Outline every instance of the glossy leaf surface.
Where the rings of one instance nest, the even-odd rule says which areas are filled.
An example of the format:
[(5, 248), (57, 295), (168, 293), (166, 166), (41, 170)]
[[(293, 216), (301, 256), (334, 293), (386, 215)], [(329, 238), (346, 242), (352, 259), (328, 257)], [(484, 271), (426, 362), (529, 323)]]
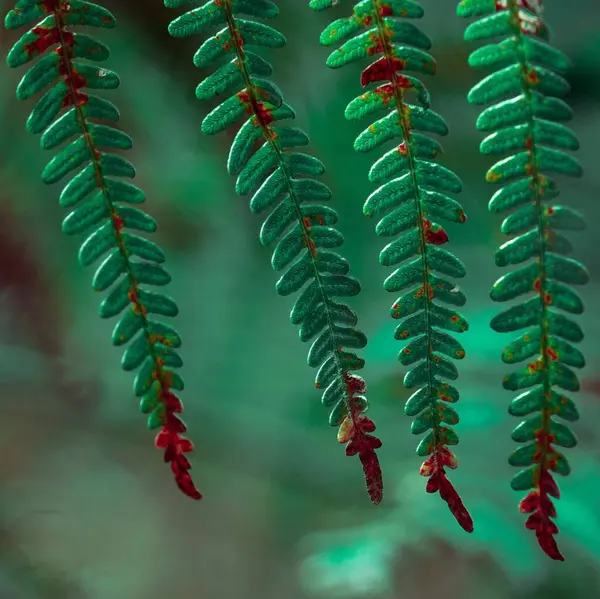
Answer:
[[(457, 257), (442, 247), (449, 239), (441, 221), (461, 223), (467, 220), (460, 204), (448, 194), (461, 192), (462, 182), (453, 172), (435, 161), (442, 147), (431, 135), (446, 136), (448, 128), (443, 117), (430, 108), (430, 95), (419, 76), (435, 74), (437, 64), (430, 52), (431, 40), (412, 20), (424, 15), (422, 4), (411, 0), (362, 0), (354, 4), (352, 15), (333, 21), (320, 36), (321, 45), (338, 46), (327, 59), (327, 66), (336, 68), (368, 58), (374, 61), (361, 72), (361, 84), (367, 90), (348, 104), (344, 115), (350, 121), (369, 118), (368, 125), (356, 139), (354, 145), (356, 152), (379, 152), (369, 173), (369, 179), (378, 186), (366, 200), (363, 210), (366, 216), (377, 216), (376, 234), (391, 239), (379, 254), (379, 263), (396, 269), (384, 281), (384, 290), (401, 294), (391, 308), (392, 317), (399, 321), (394, 337), (406, 343), (399, 353), (399, 361), (408, 368), (403, 385), (416, 391), (407, 404), (406, 413), (416, 417), (411, 429), (414, 434), (428, 433), (417, 449), (418, 455), (429, 456), (421, 467), (421, 475), (428, 477), (426, 492), (439, 492), (460, 525), (468, 532), (473, 531), (473, 522), (459, 495), (447, 477), (445, 469), (457, 467), (456, 456), (446, 447), (458, 443), (458, 437), (452, 426), (458, 422), (458, 413), (445, 402), (458, 400), (458, 393), (448, 394), (449, 380), (457, 379), (458, 373), (453, 361), (464, 357), (465, 351), (452, 334), (467, 330), (468, 324), (460, 313), (445, 306), (461, 307), (467, 300), (456, 284), (441, 277), (459, 278), (466, 276), (465, 267)], [(314, 0), (309, 5), (316, 10), (322, 10), (337, 2)], [(372, 115), (382, 113), (386, 114), (373, 121)], [(392, 141), (394, 149), (383, 150)]]
[[(281, 91), (267, 78), (272, 68), (263, 58), (247, 50), (247, 46), (282, 47), (285, 43), (285, 37), (268, 22), (279, 13), (277, 5), (269, 0), (211, 0), (175, 19), (168, 28), (176, 38), (205, 32), (212, 28), (220, 28), (216, 35), (207, 39), (198, 51), (194, 61), (197, 66), (206, 66), (219, 56), (226, 55), (229, 61), (218, 67), (199, 84), (196, 95), (203, 100), (230, 89), (237, 90), (214, 108), (202, 122), (202, 132), (211, 135), (241, 124), (231, 146), (227, 165), (230, 173), (237, 175), (236, 193), (250, 196), (250, 211), (266, 215), (259, 236), (262, 245), (273, 246), (271, 264), (281, 275), (276, 285), (277, 293), (284, 296), (299, 293), (290, 315), (292, 323), (298, 325), (300, 340), (311, 343), (307, 361), (310, 367), (319, 368), (315, 386), (323, 391), (322, 403), (329, 410), (329, 424), (338, 427), (338, 442), (346, 444), (346, 455), (358, 455), (364, 470), (368, 492), (372, 501), (377, 504), (382, 500), (383, 484), (376, 450), (382, 442), (372, 434), (375, 428), (374, 422), (363, 414), (368, 406), (365, 381), (353, 372), (362, 368), (363, 362), (355, 352), (367, 344), (366, 336), (355, 328), (358, 318), (344, 300), (359, 293), (361, 285), (349, 274), (349, 263), (336, 251), (343, 243), (343, 237), (335, 227), (338, 217), (334, 209), (326, 205), (332, 195), (330, 189), (316, 178), (326, 170), (320, 160), (297, 149), (310, 143), (306, 132), (286, 122), (295, 118), (295, 111), (283, 101)], [(187, 1), (165, 0), (165, 6), (173, 8), (186, 5)]]
[(169, 283), (170, 275), (162, 265), (165, 260), (164, 252), (156, 243), (131, 231), (153, 232), (157, 227), (155, 221), (137, 206), (145, 202), (145, 195), (139, 187), (123, 178), (134, 179), (136, 171), (127, 158), (114, 152), (132, 148), (132, 139), (114, 126), (120, 115), (112, 103), (87, 91), (113, 89), (119, 85), (118, 75), (96, 63), (108, 59), (109, 49), (92, 35), (71, 31), (76, 26), (111, 28), (116, 25), (114, 16), (101, 6), (82, 0), (19, 0), (5, 18), (6, 29), (29, 27), (8, 53), (7, 62), (11, 68), (31, 63), (17, 88), (17, 98), (23, 100), (41, 92), (27, 121), (27, 130), (41, 135), (41, 147), (50, 151), (63, 144), (42, 172), (42, 180), (50, 185), (71, 176), (60, 194), (59, 203), (70, 210), (61, 227), (65, 235), (84, 234), (86, 238), (81, 245), (79, 260), (82, 266), (91, 266), (103, 258), (93, 277), (93, 290), (107, 293), (100, 305), (100, 317), (105, 318), (119, 316), (112, 335), (113, 345), (126, 345), (121, 364), (124, 370), (137, 370), (133, 391), (141, 398), (144, 413), (150, 413), (148, 426), (159, 430), (155, 440), (156, 447), (164, 451), (164, 460), (169, 463), (179, 489), (194, 500), (202, 498), (189, 473), (191, 466), (185, 454), (193, 450), (193, 444), (185, 437), (186, 427), (178, 415), (184, 408), (174, 392), (183, 390), (183, 383), (176, 371), (183, 364), (177, 352), (182, 342), (176, 330), (156, 317), (175, 317), (179, 311), (174, 300), (161, 292), (146, 290), (147, 285), (161, 287)]
[(573, 401), (556, 390), (577, 391), (580, 385), (574, 369), (585, 366), (584, 356), (573, 344), (583, 339), (583, 332), (571, 316), (583, 312), (583, 303), (571, 286), (588, 283), (589, 273), (581, 263), (564, 255), (572, 251), (571, 243), (557, 231), (563, 229), (580, 230), (585, 224), (583, 217), (569, 208), (552, 202), (559, 191), (549, 172), (578, 178), (583, 172), (577, 160), (566, 152), (578, 149), (577, 137), (562, 123), (570, 118), (573, 113), (565, 102), (553, 96), (565, 95), (570, 87), (561, 74), (570, 66), (566, 55), (548, 44), (548, 28), (544, 22), (540, 0), (504, 0), (500, 1), (464, 0), (458, 6), (458, 16), (481, 17), (466, 28), (465, 39), (494, 42), (473, 52), (468, 60), (472, 67), (494, 69), (468, 94), (471, 103), (488, 105), (477, 120), (477, 128), (490, 133), (481, 144), (481, 153), (502, 157), (487, 171), (486, 180), (502, 187), (490, 200), (489, 210), (498, 213), (510, 212), (502, 224), (502, 233), (515, 236), (496, 251), (496, 264), (502, 267), (515, 264), (515, 269), (501, 276), (492, 287), (491, 298), (498, 302), (518, 300), (494, 318), (490, 324), (495, 331), (521, 333), (504, 350), (502, 358), (505, 363), (521, 365), (504, 378), (503, 385), (507, 390), (523, 392), (511, 402), (510, 413), (521, 418), (533, 414), (514, 429), (513, 440), (524, 444), (515, 450), (508, 462), (523, 469), (513, 478), (512, 489), (530, 491), (520, 504), (520, 511), (529, 515), (525, 526), (534, 531), (542, 550), (554, 560), (564, 560), (555, 539), (558, 529), (554, 521), (556, 513), (551, 497), (559, 497), (553, 472), (566, 476), (570, 471), (569, 461), (554, 446), (573, 447), (578, 442), (571, 430), (554, 418), (574, 422), (579, 416)]

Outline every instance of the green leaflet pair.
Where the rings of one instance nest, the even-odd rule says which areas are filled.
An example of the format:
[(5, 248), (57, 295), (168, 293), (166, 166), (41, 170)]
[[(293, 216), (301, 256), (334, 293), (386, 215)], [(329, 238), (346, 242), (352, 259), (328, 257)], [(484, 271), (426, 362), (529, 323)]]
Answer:
[[(465, 30), (466, 40), (503, 39), (472, 52), (469, 64), (495, 71), (471, 90), (468, 100), (487, 106), (475, 126), (488, 134), (480, 152), (502, 158), (487, 172), (486, 179), (501, 186), (488, 205), (493, 212), (509, 212), (501, 231), (514, 237), (496, 251), (496, 265), (518, 267), (498, 280), (490, 295), (495, 302), (530, 296), (497, 316), (490, 325), (497, 331), (522, 333), (502, 354), (506, 364), (527, 364), (504, 379), (504, 388), (523, 392), (511, 402), (510, 413), (525, 419), (512, 433), (519, 446), (509, 461), (523, 469), (513, 478), (512, 488), (529, 492), (520, 505), (543, 550), (553, 559), (563, 559), (556, 545), (555, 499), (559, 492), (552, 473), (569, 474), (568, 461), (556, 447), (572, 447), (577, 441), (569, 428), (554, 417), (571, 422), (579, 417), (573, 401), (553, 388), (574, 392), (580, 387), (573, 369), (584, 366), (584, 358), (574, 345), (584, 334), (568, 314), (582, 313), (583, 303), (571, 286), (586, 283), (590, 276), (581, 264), (565, 256), (573, 248), (560, 231), (583, 229), (583, 216), (565, 206), (550, 204), (558, 192), (547, 171), (580, 177), (581, 166), (565, 151), (578, 149), (577, 138), (560, 122), (571, 118), (571, 110), (559, 97), (570, 89), (561, 74), (569, 65), (565, 56), (550, 46), (539, 0), (465, 0), (458, 5), (459, 17), (480, 17)], [(443, 117), (430, 109), (430, 95), (418, 76), (436, 73), (430, 38), (411, 22), (425, 13), (415, 0), (361, 0), (355, 4), (351, 16), (335, 20), (321, 35), (322, 45), (341, 45), (326, 60), (331, 69), (372, 57), (374, 61), (361, 72), (361, 84), (367, 90), (348, 104), (344, 115), (351, 121), (369, 117), (372, 123), (355, 139), (355, 151), (370, 152), (393, 140), (396, 145), (375, 161), (367, 176), (376, 187), (364, 203), (364, 215), (377, 217), (376, 234), (392, 239), (380, 252), (379, 263), (396, 268), (384, 281), (385, 290), (398, 294), (390, 313), (398, 322), (394, 337), (406, 342), (398, 358), (408, 369), (403, 384), (414, 391), (405, 407), (414, 434), (424, 434), (416, 452), (426, 459), (421, 467), (429, 493), (438, 491), (463, 529), (473, 531), (473, 521), (445, 472), (458, 464), (450, 447), (457, 444), (458, 398), (456, 361), (466, 354), (456, 335), (469, 327), (459, 310), (467, 300), (453, 280), (466, 276), (465, 264), (443, 247), (449, 239), (440, 221), (463, 223), (467, 219), (460, 204), (449, 195), (462, 191), (459, 177), (435, 161), (443, 148), (432, 136), (449, 133)], [(327, 203), (332, 193), (318, 178), (326, 168), (317, 158), (297, 150), (310, 142), (304, 130), (289, 124), (296, 115), (270, 78), (273, 68), (254, 49), (285, 46), (285, 37), (267, 22), (279, 14), (278, 6), (270, 0), (163, 0), (168, 8), (196, 6), (169, 24), (173, 37), (202, 35), (206, 38), (192, 60), (199, 69), (229, 58), (198, 85), (195, 96), (204, 101), (222, 94), (226, 97), (201, 123), (202, 132), (211, 136), (233, 126), (237, 128), (226, 169), (236, 177), (236, 193), (250, 196), (251, 212), (267, 213), (258, 236), (262, 245), (273, 247), (272, 267), (282, 274), (275, 287), (279, 295), (299, 294), (290, 315), (302, 341), (311, 341), (307, 364), (318, 369), (315, 383), (348, 455), (359, 455), (372, 502), (382, 501), (383, 482), (376, 451), (381, 445), (367, 416), (366, 382), (354, 373), (365, 365), (357, 353), (368, 341), (356, 327), (357, 316), (344, 300), (360, 292), (360, 283), (349, 275), (349, 264), (336, 250), (345, 241), (335, 226), (339, 216)], [(133, 387), (152, 428), (161, 427), (155, 444), (164, 451), (182, 491), (195, 498), (201, 497), (189, 476), (191, 443), (182, 436), (186, 425), (176, 416), (183, 406), (173, 391), (182, 391), (177, 331), (154, 316), (176, 316), (178, 307), (169, 297), (143, 288), (169, 283), (161, 248), (129, 229), (150, 233), (157, 224), (138, 207), (146, 198), (140, 189), (120, 178), (134, 178), (135, 168), (124, 158), (109, 151), (130, 149), (132, 140), (114, 127), (119, 115), (114, 105), (81, 89), (112, 89), (120, 84), (116, 74), (81, 59), (106, 60), (109, 50), (94, 38), (69, 30), (74, 25), (114, 27), (114, 17), (101, 7), (81, 0), (19, 0), (5, 20), (9, 30), (36, 23), (9, 52), (8, 66), (20, 66), (45, 53), (24, 77), (16, 93), (23, 100), (52, 86), (37, 103), (26, 125), (32, 133), (42, 133), (42, 148), (55, 149), (68, 141), (44, 169), (43, 180), (51, 184), (77, 169), (58, 200), (72, 210), (63, 223), (64, 233), (87, 233), (79, 255), (82, 266), (90, 265), (109, 252), (94, 276), (94, 289), (109, 292), (100, 309), (101, 317), (121, 316), (112, 335), (114, 345), (128, 344), (121, 366), (139, 371)], [(323, 11), (341, 0), (312, 0), (309, 7)]]

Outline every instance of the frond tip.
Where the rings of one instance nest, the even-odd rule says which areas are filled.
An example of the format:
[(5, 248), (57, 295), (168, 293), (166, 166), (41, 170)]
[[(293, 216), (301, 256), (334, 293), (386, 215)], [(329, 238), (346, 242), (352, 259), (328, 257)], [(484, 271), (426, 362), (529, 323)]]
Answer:
[(33, 25), (10, 50), (6, 61), (10, 67), (22, 66), (43, 55), (25, 74), (17, 88), (17, 98), (24, 100), (49, 88), (36, 103), (27, 122), (27, 130), (41, 135), (41, 147), (47, 150), (60, 149), (43, 170), (42, 179), (47, 184), (58, 182), (74, 171), (79, 171), (62, 189), (58, 203), (72, 210), (63, 221), (62, 230), (67, 235), (85, 233), (87, 237), (78, 252), (81, 266), (90, 266), (107, 254), (93, 276), (93, 290), (109, 292), (100, 305), (100, 317), (109, 318), (122, 314), (113, 331), (112, 343), (117, 346), (129, 344), (122, 357), (122, 369), (138, 371), (134, 384), (135, 395), (141, 398), (141, 412), (148, 414), (148, 428), (160, 430), (155, 440), (156, 447), (164, 450), (164, 460), (170, 464), (179, 488), (192, 499), (201, 499), (189, 473), (191, 466), (185, 454), (193, 450), (193, 444), (184, 437), (186, 426), (177, 415), (182, 411), (182, 403), (174, 392), (183, 390), (183, 381), (176, 371), (183, 364), (177, 351), (182, 339), (173, 327), (156, 319), (155, 315), (174, 317), (179, 312), (176, 303), (166, 295), (148, 290), (144, 286), (165, 286), (171, 279), (163, 265), (166, 256), (157, 244), (131, 231), (154, 232), (157, 223), (137, 206), (145, 202), (145, 194), (136, 186), (122, 179), (135, 177), (134, 165), (115, 151), (131, 149), (132, 139), (114, 126), (120, 117), (117, 107), (101, 97), (85, 93), (84, 89), (114, 89), (120, 84), (116, 73), (87, 61), (103, 61), (109, 57), (109, 49), (92, 36), (71, 31), (71, 26), (114, 27), (115, 19), (107, 9), (83, 0), (19, 0), (4, 20), (7, 30)]
[(550, 202), (558, 195), (557, 185), (545, 172), (580, 177), (582, 170), (577, 160), (565, 152), (578, 149), (578, 141), (572, 131), (559, 122), (571, 118), (572, 110), (558, 97), (569, 92), (569, 85), (561, 74), (570, 66), (567, 57), (548, 44), (548, 29), (542, 18), (541, 0), (463, 0), (458, 7), (459, 17), (482, 17), (467, 27), (464, 39), (477, 40), (505, 36), (502, 41), (484, 46), (471, 54), (468, 61), (472, 67), (488, 67), (494, 70), (470, 91), (469, 100), (474, 104), (491, 104), (480, 115), (476, 127), (490, 134), (481, 143), (481, 153), (493, 156), (509, 155), (495, 163), (486, 175), (487, 181), (501, 185), (489, 203), (489, 210), (496, 213), (511, 211), (502, 224), (502, 233), (516, 236), (496, 251), (497, 266), (520, 265), (493, 285), (491, 299), (502, 302), (516, 299), (528, 294), (529, 298), (498, 314), (490, 324), (496, 332), (524, 332), (504, 349), (502, 360), (509, 365), (527, 361), (525, 366), (504, 378), (504, 389), (523, 392), (511, 402), (509, 411), (514, 416), (527, 418), (513, 430), (512, 440), (524, 444), (515, 450), (508, 460), (513, 466), (524, 467), (512, 480), (512, 489), (529, 492), (520, 504), (520, 511), (529, 515), (525, 526), (535, 532), (540, 546), (554, 560), (564, 560), (556, 542), (556, 510), (552, 500), (559, 497), (559, 490), (552, 473), (567, 475), (570, 471), (568, 460), (556, 447), (574, 447), (578, 442), (569, 427), (557, 421), (555, 417), (571, 422), (579, 419), (575, 403), (553, 387), (576, 392), (580, 385), (574, 369), (585, 365), (583, 354), (572, 344), (583, 340), (583, 333), (578, 324), (562, 313), (581, 314), (584, 308), (579, 295), (569, 286), (587, 284), (590, 275), (582, 264), (565, 256), (572, 251), (571, 243), (559, 231), (584, 229), (584, 218), (571, 208)]
[[(360, 292), (359, 282), (348, 275), (349, 263), (333, 250), (343, 244), (343, 236), (334, 226), (338, 219), (337, 212), (324, 204), (332, 197), (329, 188), (315, 177), (324, 173), (324, 167), (319, 159), (295, 150), (310, 143), (306, 133), (300, 129), (280, 122), (295, 118), (294, 110), (283, 101), (281, 91), (268, 78), (272, 72), (271, 65), (248, 47), (282, 47), (285, 43), (284, 35), (263, 22), (239, 18), (239, 14), (269, 20), (278, 14), (278, 6), (269, 0), (210, 0), (176, 19), (169, 25), (169, 32), (176, 37), (200, 34), (214, 27), (225, 26), (214, 35), (206, 39), (194, 57), (195, 66), (205, 68), (221, 57), (231, 57), (230, 61), (219, 67), (199, 84), (195, 95), (204, 100), (222, 94), (227, 96), (201, 123), (202, 132), (210, 135), (241, 124), (232, 144), (227, 166), (229, 173), (237, 175), (236, 192), (241, 195), (251, 195), (250, 210), (256, 214), (269, 211), (260, 231), (260, 242), (265, 246), (274, 246), (271, 263), (274, 269), (283, 273), (276, 285), (276, 292), (283, 296), (301, 292), (291, 311), (291, 322), (300, 326), (299, 335), (303, 342), (313, 340), (308, 356), (308, 365), (318, 368), (316, 387), (323, 390), (322, 403), (330, 410), (329, 423), (338, 428), (338, 442), (346, 444), (346, 455), (358, 455), (363, 467), (369, 496), (374, 503), (381, 502), (383, 490), (382, 476), (376, 451), (382, 444), (373, 434), (376, 424), (364, 415), (368, 406), (365, 381), (352, 372), (362, 368), (365, 362), (353, 351), (364, 347), (367, 342), (365, 335), (355, 328), (357, 317), (353, 310), (339, 299), (354, 296)], [(188, 0), (163, 0), (168, 8), (183, 6)]]
[[(444, 119), (429, 108), (429, 93), (419, 78), (403, 73), (410, 70), (422, 74), (435, 74), (436, 62), (428, 52), (432, 41), (413, 24), (397, 17), (420, 18), (424, 12), (420, 4), (412, 0), (362, 0), (356, 3), (351, 17), (337, 19), (326, 28), (319, 39), (323, 45), (343, 44), (327, 58), (327, 65), (333, 68), (371, 57), (378, 58), (361, 73), (362, 87), (379, 84), (350, 102), (345, 111), (347, 120), (357, 120), (386, 110), (386, 115), (374, 122), (357, 137), (354, 146), (358, 152), (368, 152), (392, 140), (401, 142), (374, 163), (369, 173), (370, 182), (380, 185), (368, 198), (364, 206), (365, 215), (380, 218), (375, 231), (382, 237), (397, 237), (381, 250), (379, 261), (384, 266), (399, 266), (383, 283), (387, 292), (403, 292), (391, 308), (392, 317), (401, 321), (394, 334), (397, 340), (410, 340), (398, 355), (402, 365), (411, 366), (404, 379), (405, 386), (416, 391), (406, 403), (405, 414), (416, 417), (411, 429), (414, 434), (428, 433), (417, 447), (417, 454), (427, 458), (421, 468), (421, 475), (429, 477), (425, 490), (439, 493), (462, 528), (472, 533), (473, 520), (446, 474), (445, 468), (457, 468), (456, 456), (447, 448), (458, 443), (458, 435), (451, 426), (458, 422), (458, 413), (452, 406), (459, 398), (458, 390), (445, 381), (457, 379), (458, 372), (451, 359), (462, 359), (465, 354), (461, 344), (448, 332), (459, 333), (467, 330), (468, 324), (461, 314), (443, 305), (462, 306), (467, 299), (455, 284), (439, 275), (457, 278), (465, 276), (465, 267), (459, 259), (440, 246), (448, 242), (448, 235), (436, 219), (463, 223), (467, 219), (459, 203), (446, 194), (460, 192), (463, 185), (454, 173), (433, 160), (441, 151), (441, 145), (426, 134), (446, 135), (448, 130)], [(312, 0), (310, 7), (321, 10), (336, 4), (337, 0)], [(411, 92), (419, 104), (409, 104), (405, 98)]]

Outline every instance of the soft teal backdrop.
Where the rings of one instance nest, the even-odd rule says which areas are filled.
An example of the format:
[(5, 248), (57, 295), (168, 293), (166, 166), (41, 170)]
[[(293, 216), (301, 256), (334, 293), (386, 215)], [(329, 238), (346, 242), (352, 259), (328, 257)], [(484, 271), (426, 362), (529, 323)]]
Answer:
[[(492, 263), (501, 221), (486, 212), (493, 189), (482, 178), (491, 161), (478, 154), (477, 109), (466, 104), (465, 93), (482, 76), (465, 65), (470, 46), (461, 40), (465, 24), (455, 16), (455, 0), (426, 0), (422, 28), (433, 38), (439, 73), (430, 84), (434, 108), (451, 126), (442, 161), (464, 180), (461, 199), (470, 220), (449, 229), (453, 250), (468, 266), (466, 315), (472, 328), (463, 337), (468, 356), (460, 365), (459, 469), (452, 477), (476, 519), (471, 537), (460, 530), (438, 496), (426, 496), (403, 404), (406, 399), (389, 310), (393, 297), (380, 287), (387, 271), (376, 262), (383, 241), (374, 235), (374, 222), (362, 216), (362, 204), (372, 189), (366, 175), (373, 157), (354, 154), (351, 143), (362, 125), (345, 122), (342, 108), (360, 91), (358, 66), (332, 72), (323, 64), (329, 51), (319, 46), (317, 36), (331, 18), (349, 13), (346, 4), (316, 16), (303, 0), (281, 0), (277, 27), (288, 36), (288, 47), (272, 54), (274, 77), (313, 142), (310, 150), (324, 161), (346, 242), (345, 251), (364, 290), (353, 302), (370, 341), (365, 353), (371, 412), (381, 433), (386, 496), (380, 508), (369, 505), (357, 460), (345, 458), (313, 387), (314, 373), (305, 365), (306, 349), (287, 317), (294, 298), (278, 298), (268, 250), (258, 244), (260, 218), (252, 216), (225, 169), (230, 133), (212, 139), (201, 136), (199, 123), (209, 107), (194, 100), (194, 89), (201, 76), (190, 60), (200, 40), (171, 40), (165, 29), (177, 13), (163, 8), (161, 0), (107, 0), (120, 22), (117, 30), (98, 33), (113, 51), (109, 66), (120, 74), (123, 86), (109, 96), (121, 109), (123, 127), (134, 137), (133, 161), (149, 198), (147, 208), (160, 224), (156, 238), (165, 248), (173, 281), (169, 292), (181, 304), (178, 325), (183, 337), (186, 420), (196, 447), (193, 473), (206, 499), (194, 504), (176, 490), (131, 392), (132, 376), (119, 370), (120, 351), (110, 345), (111, 324), (97, 318), (98, 296), (91, 291), (91, 272), (80, 269), (75, 259), (79, 240), (61, 236), (57, 187), (44, 187), (39, 174), (48, 157), (23, 127), (31, 103), (17, 104), (13, 92), (22, 74), (0, 65), (0, 406), (0, 599), (304, 599), (387, 598), (412, 599), (594, 599), (600, 596), (600, 479), (600, 259), (597, 224), (600, 220), (600, 6), (597, 0), (547, 1), (547, 18), (555, 32), (554, 43), (573, 58), (571, 103), (585, 178), (563, 181), (562, 201), (587, 213), (590, 229), (575, 239), (576, 254), (590, 269), (595, 281), (582, 291), (588, 310), (580, 321), (588, 336), (581, 347), (589, 362), (582, 374), (584, 391), (576, 396), (583, 418), (575, 426), (581, 446), (569, 451), (574, 473), (561, 483), (563, 497), (557, 504), (565, 564), (552, 563), (540, 553), (516, 508), (520, 496), (509, 489), (510, 430), (517, 422), (506, 413), (511, 394), (500, 387), (506, 367), (499, 361), (504, 339), (487, 328), (498, 307), (488, 299), (489, 286), (502, 273)], [(0, 31), (0, 47), (5, 55), (17, 34)], [(0, 0), (3, 15), (12, 3)]]

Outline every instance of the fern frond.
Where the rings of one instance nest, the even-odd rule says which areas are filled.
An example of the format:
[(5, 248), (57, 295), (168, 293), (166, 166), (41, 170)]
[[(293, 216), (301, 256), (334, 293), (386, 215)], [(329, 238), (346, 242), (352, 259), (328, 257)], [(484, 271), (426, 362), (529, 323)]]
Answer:
[[(429, 493), (438, 491), (461, 526), (471, 533), (473, 522), (460, 497), (446, 476), (445, 469), (457, 467), (456, 457), (447, 447), (458, 443), (458, 436), (451, 426), (458, 422), (458, 414), (452, 406), (459, 398), (458, 390), (446, 381), (456, 379), (459, 373), (451, 359), (462, 359), (465, 354), (463, 347), (448, 331), (460, 333), (469, 327), (461, 314), (442, 305), (462, 306), (467, 299), (454, 283), (438, 275), (461, 278), (466, 274), (463, 262), (440, 246), (448, 241), (447, 233), (434, 219), (463, 223), (466, 219), (460, 204), (446, 194), (461, 191), (461, 182), (455, 173), (433, 161), (441, 149), (439, 143), (424, 133), (446, 135), (448, 131), (444, 118), (429, 109), (429, 95), (421, 80), (398, 71), (435, 74), (436, 63), (428, 51), (431, 45), (429, 38), (413, 24), (397, 17), (420, 18), (424, 11), (420, 4), (412, 0), (362, 0), (355, 4), (352, 16), (333, 21), (322, 34), (320, 40), (324, 46), (344, 42), (326, 61), (332, 69), (372, 56), (379, 56), (361, 75), (362, 86), (381, 84), (351, 101), (344, 114), (348, 120), (356, 120), (383, 111), (388, 113), (373, 123), (357, 137), (354, 146), (358, 152), (368, 152), (398, 138), (402, 142), (374, 163), (369, 173), (370, 182), (380, 185), (368, 198), (364, 206), (364, 215), (381, 217), (375, 229), (381, 237), (396, 237), (380, 252), (379, 261), (384, 266), (399, 266), (383, 283), (388, 292), (403, 292), (391, 308), (392, 317), (401, 321), (394, 334), (397, 340), (411, 340), (399, 353), (402, 365), (412, 366), (403, 380), (407, 389), (418, 388), (405, 405), (405, 414), (416, 417), (411, 428), (414, 434), (427, 433), (417, 448), (417, 454), (428, 458), (421, 467), (421, 474), (429, 478), (426, 488)], [(311, 9), (320, 10), (338, 3), (330, 0), (311, 0)], [(408, 92), (416, 94), (418, 105), (407, 103)]]
[(66, 235), (87, 234), (78, 255), (81, 266), (90, 266), (106, 255), (93, 277), (93, 289), (98, 292), (108, 291), (99, 308), (100, 317), (109, 318), (122, 314), (113, 329), (112, 342), (116, 347), (126, 345), (121, 364), (125, 371), (138, 370), (134, 383), (134, 394), (141, 399), (141, 412), (148, 414), (148, 428), (160, 429), (155, 440), (156, 447), (164, 450), (164, 461), (170, 463), (178, 487), (193, 500), (202, 498), (189, 475), (190, 464), (185, 455), (193, 450), (193, 444), (182, 435), (187, 428), (177, 415), (182, 411), (182, 403), (174, 392), (183, 390), (183, 382), (176, 370), (183, 365), (177, 349), (181, 344), (180, 334), (171, 326), (159, 320), (155, 316), (175, 317), (179, 311), (176, 303), (167, 295), (147, 290), (145, 286), (165, 286), (171, 279), (163, 264), (166, 256), (157, 244), (133, 231), (150, 233), (156, 230), (156, 222), (138, 207), (146, 200), (140, 188), (124, 180), (135, 176), (134, 166), (116, 151), (131, 149), (132, 139), (114, 126), (120, 114), (111, 102), (83, 91), (113, 89), (119, 86), (118, 74), (88, 61), (105, 61), (110, 49), (92, 36), (71, 31), (72, 26), (114, 28), (116, 19), (107, 9), (83, 0), (19, 0), (5, 18), (5, 27), (10, 30), (33, 25), (10, 50), (6, 61), (10, 67), (22, 66), (41, 56), (27, 71), (17, 88), (17, 98), (22, 101), (42, 92), (25, 125), (30, 133), (41, 134), (41, 148), (58, 151), (42, 172), (44, 183), (54, 183), (77, 171), (62, 190), (58, 203), (72, 210), (63, 221), (62, 230)]
[(489, 134), (480, 145), (481, 153), (492, 156), (509, 155), (495, 163), (485, 176), (488, 181), (502, 186), (491, 199), (488, 209), (494, 213), (511, 212), (502, 223), (501, 232), (515, 237), (497, 249), (495, 260), (498, 266), (518, 265), (517, 269), (501, 277), (493, 286), (491, 299), (501, 302), (520, 298), (520, 302), (499, 314), (492, 320), (491, 327), (498, 332), (524, 332), (504, 349), (502, 359), (506, 364), (528, 363), (504, 379), (504, 389), (523, 392), (510, 404), (510, 414), (519, 417), (530, 416), (514, 429), (512, 439), (522, 444), (508, 459), (512, 465), (525, 468), (514, 477), (511, 486), (516, 491), (530, 491), (520, 504), (520, 511), (529, 514), (526, 527), (535, 531), (539, 544), (545, 553), (555, 560), (564, 560), (553, 537), (558, 533), (552, 497), (559, 498), (559, 490), (552, 473), (567, 475), (570, 471), (569, 461), (556, 447), (574, 447), (578, 441), (569, 427), (555, 420), (555, 415), (570, 423), (578, 419), (578, 412), (573, 401), (553, 388), (577, 391), (580, 385), (573, 368), (584, 367), (584, 357), (573, 344), (582, 340), (584, 334), (578, 324), (562, 313), (581, 314), (584, 308), (582, 300), (570, 286), (588, 283), (589, 274), (582, 264), (565, 256), (572, 251), (571, 243), (559, 231), (584, 229), (583, 216), (568, 207), (551, 203), (558, 194), (556, 182), (545, 174), (551, 172), (577, 177), (583, 173), (579, 163), (565, 151), (578, 149), (578, 140), (571, 130), (559, 122), (571, 119), (571, 109), (559, 97), (569, 92), (569, 85), (561, 74), (570, 66), (567, 57), (547, 43), (548, 29), (543, 20), (540, 0), (465, 0), (458, 5), (458, 16), (481, 18), (467, 26), (465, 40), (482, 40), (501, 36), (506, 38), (473, 51), (468, 60), (472, 67), (489, 67), (494, 70), (469, 92), (470, 103), (481, 105), (490, 104), (479, 116), (476, 128)]
[[(266, 78), (271, 74), (271, 65), (248, 47), (282, 47), (286, 42), (285, 37), (273, 27), (253, 19), (242, 19), (239, 14), (267, 20), (278, 15), (278, 6), (269, 0), (209, 0), (205, 4), (182, 15), (170, 24), (169, 31), (175, 38), (203, 33), (214, 26), (225, 26), (204, 42), (193, 58), (196, 66), (207, 67), (219, 58), (227, 56), (232, 59), (202, 81), (195, 92), (199, 99), (208, 99), (236, 88), (241, 90), (223, 100), (202, 122), (202, 132), (211, 135), (243, 122), (232, 144), (227, 166), (230, 173), (237, 175), (236, 192), (241, 195), (251, 195), (250, 210), (257, 214), (270, 210), (260, 230), (260, 242), (265, 246), (274, 246), (271, 262), (273, 269), (284, 272), (276, 285), (277, 293), (284, 296), (301, 291), (290, 314), (292, 323), (300, 326), (299, 335), (303, 342), (313, 340), (308, 356), (308, 365), (319, 368), (315, 385), (323, 390), (322, 403), (330, 409), (329, 424), (339, 427), (338, 441), (346, 444), (346, 454), (360, 456), (370, 497), (375, 504), (382, 500), (382, 479), (376, 449), (381, 446), (380, 440), (371, 434), (376, 429), (373, 421), (364, 415), (368, 405), (364, 380), (352, 372), (363, 368), (364, 362), (353, 350), (364, 348), (367, 341), (365, 335), (356, 329), (357, 316), (346, 304), (335, 299), (353, 296), (360, 292), (359, 282), (348, 275), (349, 263), (332, 249), (342, 246), (343, 238), (334, 226), (338, 219), (337, 212), (323, 204), (332, 196), (329, 187), (314, 178), (325, 171), (321, 161), (295, 149), (310, 143), (306, 133), (300, 129), (279, 122), (296, 117), (293, 109), (284, 102), (277, 86)], [(166, 7), (175, 8), (188, 4), (187, 0), (164, 0)]]

